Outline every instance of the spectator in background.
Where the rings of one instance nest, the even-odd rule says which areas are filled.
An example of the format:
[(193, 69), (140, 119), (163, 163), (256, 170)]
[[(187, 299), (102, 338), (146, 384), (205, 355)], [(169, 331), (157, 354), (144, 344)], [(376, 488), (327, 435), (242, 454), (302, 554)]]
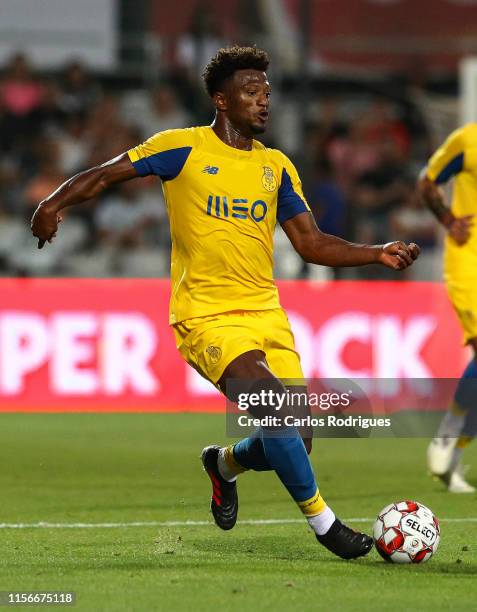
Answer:
[(23, 53), (16, 53), (7, 64), (5, 73), (0, 82), (0, 106), (3, 110), (4, 118), (3, 124), (4, 132), (3, 137), (9, 149), (25, 141), (34, 127), (35, 113), (39, 108), (42, 102), (44, 93), (44, 86), (33, 73), (26, 57)]
[(376, 99), (346, 127), (328, 139), (327, 153), (339, 183), (347, 193), (362, 176), (369, 172), (373, 172), (383, 161), (382, 143), (389, 143), (389, 149), (393, 149), (393, 155), (402, 163), (408, 159), (410, 148), (410, 137), (405, 125), (395, 117), (392, 106), (386, 100)]
[(164, 203), (159, 189), (151, 189), (151, 184), (147, 185), (140, 181), (130, 181), (121, 184), (114, 192), (105, 197), (101, 205), (96, 209), (94, 217), (95, 227), (101, 243), (108, 246), (130, 249), (137, 248), (152, 243), (157, 246), (157, 235), (150, 239), (149, 230), (154, 233), (158, 231), (157, 225), (163, 222), (166, 216)]
[(322, 162), (329, 163), (329, 145), (336, 139), (345, 138), (349, 135), (349, 130), (347, 125), (339, 115), (339, 106), (337, 100), (332, 97), (325, 97), (315, 109), (316, 118), (306, 131), (307, 137), (307, 146), (311, 151), (311, 155), (319, 166)]
[(2, 102), (0, 98), (0, 155), (7, 151), (11, 143), (11, 139), (8, 136), (7, 129), (8, 131), (8, 116)]
[(0, 159), (0, 217), (2, 217), (13, 215), (18, 212), (18, 203), (21, 199), (22, 190), (21, 189), (21, 174), (18, 166), (9, 162), (8, 158)]
[[(308, 130), (307, 157), (316, 160), (307, 189), (308, 200), (318, 224), (323, 231), (340, 236), (347, 236), (359, 242), (372, 242), (386, 241), (390, 231), (390, 215), (408, 200), (409, 190), (407, 180), (403, 169), (408, 163), (410, 151), (410, 135), (404, 123), (399, 120), (392, 105), (387, 100), (375, 99), (348, 123), (343, 118), (342, 109), (335, 98), (327, 98), (319, 104), (319, 112), (316, 116), (317, 122), (313, 129)], [(369, 268), (365, 272), (353, 271), (361, 275), (383, 277), (382, 270)], [(338, 271), (346, 276), (350, 271)]]
[(388, 101), (381, 98), (375, 98), (371, 104), (365, 115), (366, 119), (364, 129), (364, 136), (366, 141), (377, 146), (383, 141), (388, 142), (391, 140), (396, 157), (404, 161), (409, 157), (411, 140), (410, 135), (404, 123), (397, 117), (393, 107)]
[(180, 37), (177, 44), (176, 57), (177, 64), (189, 77), (192, 81), (199, 81), (201, 75), (210, 58), (217, 52), (217, 50), (225, 45), (225, 41), (221, 35), (220, 30), (216, 21), (216, 13), (210, 3), (202, 1), (197, 3), (188, 31)]
[(362, 226), (358, 230), (358, 240), (364, 239), (368, 235), (372, 240), (376, 240), (380, 236), (389, 235), (387, 224), (388, 216), (393, 208), (402, 205), (407, 195), (407, 182), (402, 168), (394, 156), (394, 146), (392, 142), (382, 143), (380, 152), (381, 156), (376, 166), (362, 173), (357, 179), (353, 194), (353, 202), (358, 222)]
[(61, 170), (59, 162), (59, 148), (55, 140), (41, 139), (37, 143), (37, 149), (36, 153), (38, 160), (38, 170), (27, 184), (24, 193), (24, 200), (28, 210), (23, 212), (27, 215), (31, 214), (30, 208), (36, 206), (39, 197), (41, 199), (61, 185), (67, 179)]
[(157, 86), (148, 94), (144, 94), (140, 92), (135, 92), (130, 96), (126, 96), (121, 108), (121, 115), (124, 120), (138, 128), (142, 141), (154, 133), (170, 129), (186, 127), (191, 124), (191, 117), (180, 103), (173, 87), (166, 82)]
[(91, 151), (91, 156), (88, 161), (88, 165), (95, 165), (102, 162), (105, 159), (111, 159), (132, 145), (140, 136), (137, 132), (133, 131), (132, 127), (124, 122), (120, 114), (119, 103), (118, 97), (108, 93), (104, 93), (90, 110), (87, 119), (85, 130), (85, 136)]
[(403, 240), (415, 240), (422, 247), (425, 254), (434, 250), (437, 246), (437, 228), (434, 217), (430, 211), (422, 205), (415, 189), (414, 182), (409, 180), (407, 184), (407, 193), (401, 205), (392, 212), (390, 216), (390, 236), (398, 235), (403, 236)]
[(349, 125), (344, 129), (334, 135), (330, 140), (327, 146), (327, 154), (337, 180), (347, 195), (351, 191), (358, 177), (364, 173), (373, 169), (378, 162), (379, 156), (374, 143), (369, 141), (367, 137), (367, 117), (364, 115), (357, 118)]
[[(351, 201), (354, 211), (353, 218), (355, 239), (359, 242), (369, 240), (373, 243), (387, 236), (386, 241), (390, 235), (389, 219), (393, 210), (401, 206), (405, 202), (409, 192), (408, 181), (403, 169), (401, 155), (395, 141), (391, 139), (376, 144), (377, 161), (375, 165), (361, 174), (357, 179), (353, 189)], [(389, 278), (387, 274), (383, 274), (376, 267), (374, 271), (376, 274), (375, 278)], [(373, 271), (371, 267), (367, 274), (373, 276)]]
[(99, 85), (85, 67), (80, 61), (74, 60), (66, 66), (61, 82), (61, 107), (66, 114), (86, 114), (94, 105), (100, 96), (101, 91)]
[(85, 168), (90, 155), (90, 145), (85, 136), (85, 120), (82, 114), (78, 113), (76, 114), (70, 114), (65, 121), (63, 129), (56, 132), (55, 139), (59, 149), (59, 154), (60, 166), (63, 173), (69, 176)]
[(216, 53), (219, 48), (225, 46), (227, 42), (221, 33), (216, 20), (216, 12), (209, 1), (201, 1), (196, 4), (189, 28), (177, 41), (175, 53), (175, 64), (170, 76), (170, 80), (188, 112), (195, 117), (197, 123), (212, 121), (209, 102), (201, 82), (201, 75), (210, 58)]
[(311, 209), (320, 228), (323, 232), (335, 235), (341, 237), (345, 237), (346, 231), (347, 202), (338, 184), (333, 178), (330, 166), (326, 159), (322, 159), (318, 167), (317, 167), (314, 180), (307, 192), (307, 198)]
[(32, 114), (41, 104), (44, 92), (43, 86), (39, 81), (32, 73), (29, 63), (26, 57), (23, 53), (17, 53), (11, 59), (6, 68), (6, 72), (0, 84), (0, 98), (3, 108), (11, 115), (15, 117), (26, 117)]
[(57, 80), (53, 78), (49, 78), (44, 81), (44, 91), (42, 101), (40, 106), (35, 113), (35, 122), (38, 127), (38, 131), (42, 131), (48, 134), (61, 129), (67, 116), (62, 108), (61, 91)]
[[(306, 191), (306, 195), (309, 206), (321, 231), (344, 238), (347, 234), (346, 230), (347, 216), (347, 202), (343, 192), (333, 176), (331, 166), (325, 156), (318, 159), (315, 167), (313, 179)], [(309, 270), (309, 266), (304, 262), (301, 273), (302, 277), (307, 277)], [(341, 269), (337, 268), (333, 268), (333, 276), (338, 279), (341, 275)]]

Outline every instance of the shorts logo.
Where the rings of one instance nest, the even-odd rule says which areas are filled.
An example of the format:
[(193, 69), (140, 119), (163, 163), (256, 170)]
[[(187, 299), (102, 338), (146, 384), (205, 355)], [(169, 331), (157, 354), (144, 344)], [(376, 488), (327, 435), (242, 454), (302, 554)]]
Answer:
[(264, 166), (264, 172), (262, 178), (262, 185), (266, 191), (272, 192), (276, 190), (277, 186), (277, 182), (272, 170), (270, 167)]
[(473, 323), (475, 320), (475, 316), (473, 312), (469, 310), (466, 310), (462, 311), (463, 318), (467, 319), (469, 322)]
[(470, 310), (457, 309), (457, 313), (463, 326), (472, 326), (476, 323), (476, 318), (473, 312)]
[(215, 364), (219, 361), (222, 355), (222, 352), (220, 348), (215, 346), (211, 345), (207, 347), (206, 351), (209, 356), (212, 363)]

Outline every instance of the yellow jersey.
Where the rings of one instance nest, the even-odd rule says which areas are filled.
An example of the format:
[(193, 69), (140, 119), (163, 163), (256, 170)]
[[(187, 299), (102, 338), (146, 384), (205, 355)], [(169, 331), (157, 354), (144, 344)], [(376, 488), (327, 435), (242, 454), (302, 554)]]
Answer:
[(285, 155), (254, 140), (251, 150), (247, 151), (228, 146), (216, 135), (211, 126), (162, 131), (128, 152), (129, 157), (139, 176), (156, 175), (161, 178), (170, 224), (172, 242), (170, 324), (175, 324), (187, 319), (236, 310), (267, 310), (279, 307), (278, 291), (273, 279), (273, 234), (277, 219), (281, 223), (300, 213), (309, 211), (296, 169)]
[[(444, 184), (454, 176), (454, 180), (451, 212), (458, 217), (473, 214), (477, 215), (477, 123), (471, 123), (454, 131), (434, 154), (429, 161), (426, 172), (426, 176), (437, 184)], [(445, 240), (444, 269), (446, 280), (460, 282), (476, 281), (477, 273), (477, 224), (473, 225), (468, 242), (460, 247), (447, 235)]]

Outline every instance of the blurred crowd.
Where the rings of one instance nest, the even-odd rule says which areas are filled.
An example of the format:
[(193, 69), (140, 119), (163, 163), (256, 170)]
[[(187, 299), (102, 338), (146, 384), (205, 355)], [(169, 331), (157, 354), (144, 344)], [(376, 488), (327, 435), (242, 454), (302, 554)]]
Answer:
[[(311, 162), (305, 188), (308, 201), (322, 231), (340, 236), (356, 242), (369, 244), (384, 243), (397, 239), (416, 242), (422, 247), (427, 266), (419, 273), (421, 278), (436, 276), (433, 266), (439, 267), (439, 259), (434, 256), (439, 244), (439, 229), (432, 214), (422, 206), (416, 193), (416, 179), (435, 145), (417, 106), (399, 105), (382, 98), (370, 97), (365, 101), (357, 104), (354, 109), (345, 103), (339, 104), (336, 99), (326, 99), (317, 107), (316, 120), (308, 125), (306, 142), (307, 157)], [(352, 270), (351, 276), (361, 278), (395, 278), (393, 272), (378, 266)], [(335, 277), (346, 276), (346, 270), (335, 270)]]
[[(79, 61), (71, 61), (62, 71), (47, 75), (37, 72), (27, 56), (17, 52), (1, 70), (0, 98), (0, 274), (6, 276), (68, 275), (79, 276), (167, 276), (169, 264), (169, 231), (160, 182), (153, 178), (130, 181), (105, 193), (98, 199), (67, 210), (54, 247), (37, 251), (29, 230), (29, 220), (38, 203), (69, 177), (82, 170), (112, 158), (159, 131), (212, 122), (213, 112), (201, 87), (196, 54), (191, 41), (183, 40), (175, 70), (149, 88), (133, 89), (105, 86)], [(305, 194), (322, 230), (359, 242), (378, 243), (397, 239), (416, 241), (431, 254), (439, 243), (437, 226), (431, 215), (421, 208), (415, 193), (415, 179), (433, 146), (424, 121), (415, 108), (367, 95), (350, 104), (346, 97), (312, 98), (305, 114), (297, 99), (278, 87), (274, 92), (271, 129), (264, 142), (283, 149), (297, 163), (304, 182)], [(310, 269), (299, 260), (278, 229), (276, 267), (278, 277), (329, 277), (330, 272)], [(389, 273), (380, 267), (349, 271), (334, 271), (335, 277), (386, 278)]]

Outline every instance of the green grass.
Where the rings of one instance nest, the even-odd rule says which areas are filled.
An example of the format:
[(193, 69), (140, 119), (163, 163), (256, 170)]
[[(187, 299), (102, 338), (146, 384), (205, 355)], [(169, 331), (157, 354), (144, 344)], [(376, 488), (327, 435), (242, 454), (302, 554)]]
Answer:
[[(374, 550), (367, 558), (352, 562), (339, 561), (319, 546), (305, 524), (239, 525), (227, 534), (212, 526), (0, 529), (0, 590), (75, 590), (78, 610), (260, 610), (416, 610), (473, 609), (477, 600), (477, 523), (443, 522), (440, 550), (427, 565), (395, 566), (382, 562)], [(75, 415), (26, 415), (4, 414), (0, 416), (0, 523), (106, 523), (110, 522), (210, 520), (208, 512), (209, 481), (200, 469), (198, 454), (205, 443), (225, 441), (223, 417), (211, 415)], [(370, 439), (366, 440), (316, 440), (313, 458), (323, 495), (339, 516), (346, 518), (373, 517), (388, 502), (401, 498), (416, 498), (431, 507), (439, 518), (477, 517), (476, 496), (451, 496), (426, 475), (424, 464), (425, 440)], [(241, 519), (299, 518), (299, 513), (273, 474), (249, 474), (240, 477)], [(465, 458), (477, 466), (477, 451), (471, 447)], [(372, 521), (355, 527), (371, 529)]]

